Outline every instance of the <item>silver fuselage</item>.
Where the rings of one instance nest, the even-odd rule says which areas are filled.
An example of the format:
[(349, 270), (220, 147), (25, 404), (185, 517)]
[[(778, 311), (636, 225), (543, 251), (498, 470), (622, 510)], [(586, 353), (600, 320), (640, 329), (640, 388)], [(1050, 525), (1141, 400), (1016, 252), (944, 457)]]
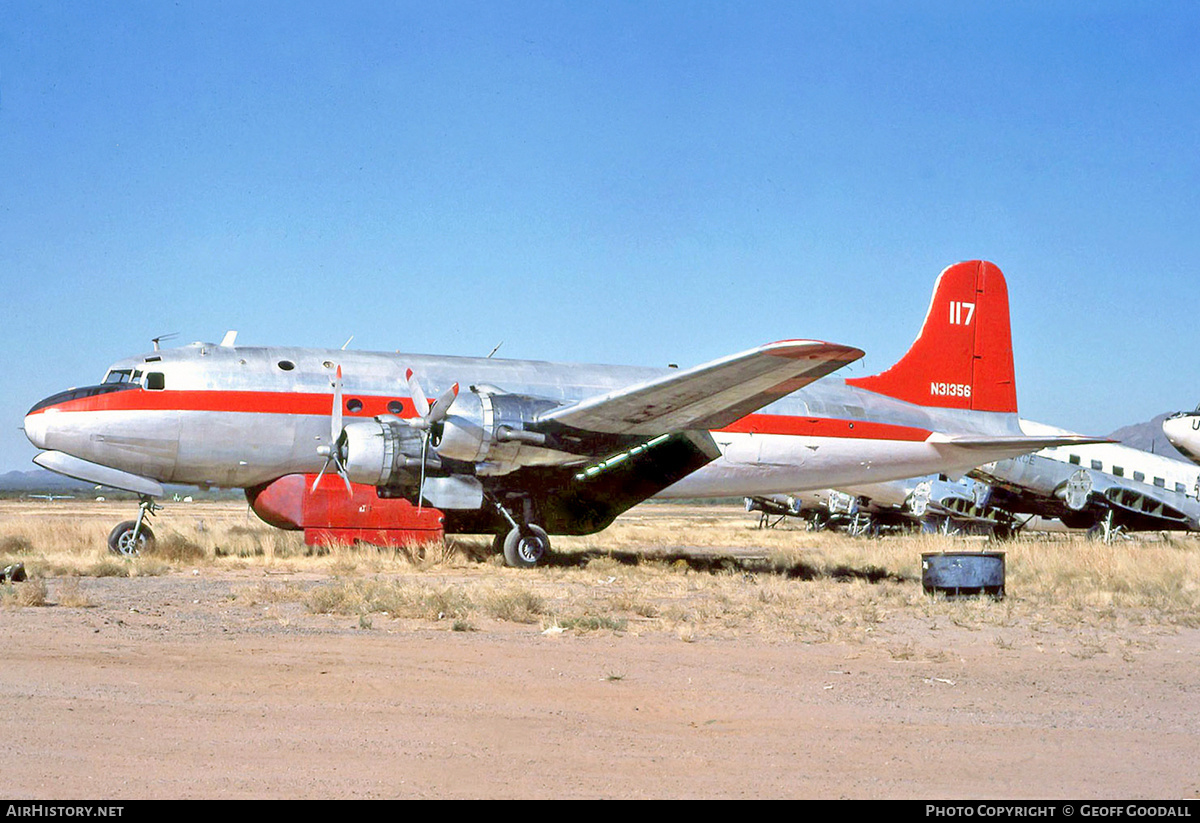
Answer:
[[(431, 396), (437, 396), (452, 384), (490, 386), (501, 392), (542, 397), (565, 405), (669, 373), (666, 369), (317, 349), (240, 347), (200, 343), (121, 360), (110, 368), (108, 376), (128, 375), (129, 389), (39, 404), (25, 418), (25, 432), (34, 445), (160, 482), (246, 489), (289, 474), (318, 472), (325, 463), (317, 448), (330, 445), (334, 370), (342, 367), (345, 421), (388, 414), (411, 418), (415, 413), (406, 388), (405, 371), (414, 370)], [(934, 473), (955, 473), (1022, 451), (1013, 445), (969, 449), (929, 437), (937, 432), (1003, 436), (1021, 434), (1015, 414), (934, 408), (916, 405), (847, 385), (843, 380), (828, 376), (712, 434), (721, 456), (663, 491), (661, 497), (717, 497), (790, 492), (875, 482)]]

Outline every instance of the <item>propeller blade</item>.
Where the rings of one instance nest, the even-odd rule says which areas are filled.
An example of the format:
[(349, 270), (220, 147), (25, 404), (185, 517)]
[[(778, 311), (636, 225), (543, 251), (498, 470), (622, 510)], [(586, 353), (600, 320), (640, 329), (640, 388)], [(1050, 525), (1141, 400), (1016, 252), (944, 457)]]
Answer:
[(423, 487), (425, 481), (427, 450), (430, 434), (428, 428), (422, 432), (421, 472), (417, 498), (418, 498), (418, 513), (422, 512), (423, 500)]
[(421, 464), (417, 500), (418, 513), (423, 509), (424, 484), (426, 479), (429, 444), (433, 426), (447, 417), (450, 408), (459, 394), (459, 384), (455, 383), (435, 400), (432, 406), (428, 403), (428, 398), (412, 369), (407, 369), (406, 376), (412, 398), (418, 417), (408, 419), (409, 425), (421, 430)]
[(449, 389), (436, 399), (427, 418), (431, 425), (440, 421), (446, 417), (449, 412), (449, 408), (457, 397), (459, 392), (459, 384), (455, 383)]
[(330, 442), (327, 446), (323, 444), (317, 447), (317, 453), (326, 457), (325, 461), (313, 484), (311, 491), (315, 492), (331, 463), (345, 484), (348, 494), (353, 495), (351, 484), (339, 453), (339, 444), (343, 431), (342, 404), (342, 370), (339, 364), (336, 370), (336, 375), (332, 384), (333, 392), (331, 416)]
[(323, 476), (329, 465), (330, 459), (327, 458), (322, 468), (315, 479), (311, 491), (315, 493)]
[(406, 377), (412, 399), (418, 415), (422, 420), (426, 419), (430, 410), (428, 399), (420, 383), (412, 369), (408, 369), (406, 373)]
[(341, 433), (342, 429), (342, 371), (340, 365), (336, 368), (336, 377), (333, 383), (333, 401), (331, 419), (331, 447), (335, 445), (337, 440)]

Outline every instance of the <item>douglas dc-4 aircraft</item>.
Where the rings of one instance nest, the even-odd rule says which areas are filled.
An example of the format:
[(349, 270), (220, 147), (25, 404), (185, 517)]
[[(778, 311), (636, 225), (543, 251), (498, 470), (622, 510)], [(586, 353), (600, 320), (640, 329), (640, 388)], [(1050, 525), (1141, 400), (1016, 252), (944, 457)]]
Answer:
[(535, 565), (549, 547), (548, 534), (587, 534), (603, 529), (620, 513), (651, 496), (684, 498), (756, 495), (850, 485), (934, 473), (961, 473), (976, 465), (1057, 444), (1093, 441), (1079, 436), (1028, 437), (1018, 427), (1006, 282), (993, 263), (972, 261), (950, 266), (939, 276), (924, 327), (905, 357), (882, 374), (841, 381), (825, 376), (863, 356), (857, 348), (806, 340), (778, 341), (686, 370), (315, 349), (241, 347), (232, 332), (218, 345), (199, 343), (115, 362), (101, 384), (56, 394), (36, 404), (25, 417), (24, 432), (41, 451), (34, 462), (65, 475), (137, 493), (143, 502), (137, 519), (116, 527), (109, 541), (115, 551), (135, 551), (150, 534), (144, 521), (164, 483), (243, 488), (257, 515), (275, 527), (304, 530), (306, 541), (359, 540), (384, 544), (456, 533), (493, 534), (509, 565)]

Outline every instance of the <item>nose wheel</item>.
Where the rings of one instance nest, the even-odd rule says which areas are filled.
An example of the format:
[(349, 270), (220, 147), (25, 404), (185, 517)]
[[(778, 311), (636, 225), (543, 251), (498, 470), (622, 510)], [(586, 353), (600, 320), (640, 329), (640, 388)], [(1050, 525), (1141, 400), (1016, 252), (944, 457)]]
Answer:
[(107, 542), (110, 552), (126, 557), (133, 557), (152, 547), (156, 538), (146, 520), (162, 507), (147, 496), (141, 496), (138, 519), (121, 522), (110, 532)]

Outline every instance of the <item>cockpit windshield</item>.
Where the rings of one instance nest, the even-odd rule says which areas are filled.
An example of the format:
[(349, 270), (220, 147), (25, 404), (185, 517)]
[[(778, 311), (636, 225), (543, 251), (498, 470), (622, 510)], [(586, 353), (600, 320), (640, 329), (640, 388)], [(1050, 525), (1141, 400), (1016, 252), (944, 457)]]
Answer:
[(103, 384), (120, 383), (137, 383), (141, 381), (142, 374), (140, 370), (134, 369), (111, 369), (106, 373)]

